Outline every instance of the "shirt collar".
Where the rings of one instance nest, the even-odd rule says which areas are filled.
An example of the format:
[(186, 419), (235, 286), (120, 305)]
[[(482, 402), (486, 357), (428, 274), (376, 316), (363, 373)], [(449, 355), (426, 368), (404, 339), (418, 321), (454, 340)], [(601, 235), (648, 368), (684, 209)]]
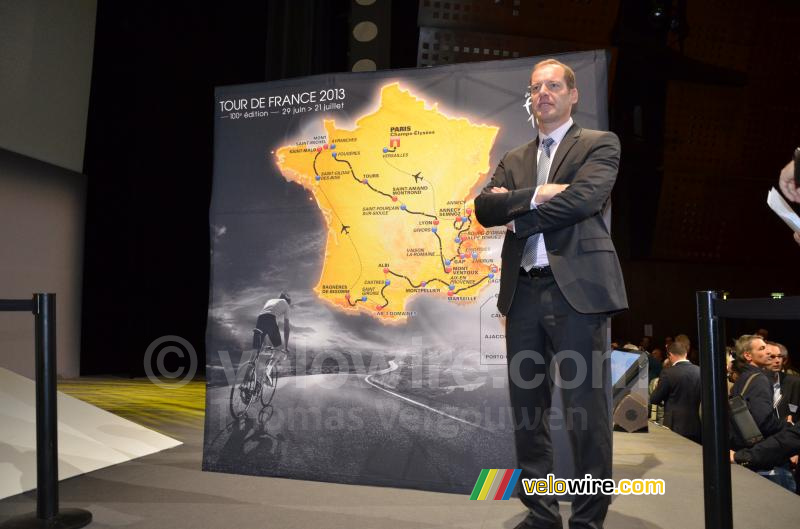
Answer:
[(548, 137), (554, 140), (554, 145), (560, 144), (567, 132), (574, 122), (571, 116), (566, 122), (553, 131), (548, 135), (543, 134), (540, 130), (539, 135), (539, 145), (541, 145), (543, 139)]
[(676, 365), (683, 362), (690, 362), (689, 360), (684, 358), (684, 359), (679, 360), (672, 364), (675, 365)]

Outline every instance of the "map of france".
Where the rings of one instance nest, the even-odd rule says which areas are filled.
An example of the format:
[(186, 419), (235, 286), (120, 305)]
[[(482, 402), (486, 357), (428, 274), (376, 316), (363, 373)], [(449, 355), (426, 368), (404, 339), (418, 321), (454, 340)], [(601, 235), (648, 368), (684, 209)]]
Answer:
[(275, 151), (275, 160), (284, 178), (310, 190), (323, 214), (328, 230), (321, 277), (314, 290), (320, 298), (343, 310), (361, 311), (384, 320), (399, 320), (411, 315), (406, 309), (409, 300), (418, 295), (440, 296), (458, 304), (474, 303), (480, 290), (498, 279), (498, 265), (484, 255), (487, 249), (486, 231), (476, 222), (469, 195), (489, 170), (490, 151), (499, 129), (491, 125), (471, 123), (467, 118), (449, 117), (396, 83), (382, 87), (377, 109), (357, 119), (353, 129), (339, 129), (333, 119), (322, 120), (324, 134), (299, 140), (293, 145), (282, 146)]

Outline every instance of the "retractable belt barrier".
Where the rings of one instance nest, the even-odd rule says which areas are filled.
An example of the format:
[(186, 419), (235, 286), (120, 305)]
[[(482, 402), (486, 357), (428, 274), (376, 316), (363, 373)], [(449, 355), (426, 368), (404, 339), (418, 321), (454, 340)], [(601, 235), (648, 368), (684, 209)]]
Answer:
[(58, 509), (58, 475), (56, 369), (56, 295), (51, 293), (38, 293), (28, 300), (0, 299), (0, 312), (30, 312), (34, 314), (35, 320), (36, 416), (37, 494), (37, 509), (35, 513), (29, 513), (11, 518), (0, 524), (0, 529), (20, 529), (43, 528), (76, 529), (88, 525), (92, 520), (91, 512), (80, 509)]

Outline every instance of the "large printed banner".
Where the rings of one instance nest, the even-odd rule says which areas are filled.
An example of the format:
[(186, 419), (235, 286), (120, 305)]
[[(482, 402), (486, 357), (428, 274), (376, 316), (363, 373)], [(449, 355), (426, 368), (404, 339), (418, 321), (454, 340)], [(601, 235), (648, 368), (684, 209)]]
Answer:
[[(208, 382), (204, 461), (205, 470), (350, 483), (398, 486), (450, 492), (469, 492), (483, 468), (515, 468), (504, 341), (504, 321), (495, 308), (504, 228), (484, 229), (475, 219), (472, 203), (504, 152), (535, 137), (525, 96), (532, 67), (541, 57), (420, 69), (328, 75), (216, 89), (214, 187), (210, 218), (213, 242), (211, 296), (207, 334)], [(574, 119), (584, 127), (606, 129), (606, 53), (601, 51), (558, 56), (576, 70), (580, 99)], [(557, 471), (570, 474), (566, 430), (579, 420), (554, 407), (528, 420), (550, 420), (557, 452)], [(264, 346), (257, 355), (252, 331), (257, 325), (286, 344), (284, 318), (289, 320), (288, 353)], [(278, 299), (282, 293), (292, 301), (287, 311)]]

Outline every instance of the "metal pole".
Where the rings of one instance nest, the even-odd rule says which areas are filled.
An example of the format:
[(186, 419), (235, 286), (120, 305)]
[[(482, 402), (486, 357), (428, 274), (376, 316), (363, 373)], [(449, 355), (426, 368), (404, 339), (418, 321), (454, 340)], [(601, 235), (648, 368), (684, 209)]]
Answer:
[[(56, 385), (56, 294), (40, 294), (34, 294), (27, 310), (32, 310), (35, 317), (36, 419), (37, 467), (37, 513), (28, 513), (11, 518), (0, 524), (0, 529), (77, 529), (88, 525), (92, 519), (91, 512), (81, 509), (59, 509), (58, 500), (57, 400)], [(20, 310), (21, 300), (6, 300), (6, 304), (0, 306), (4, 310)]]
[(732, 529), (732, 505), (731, 476), (728, 447), (729, 425), (729, 414), (727, 404), (726, 366), (724, 349), (719, 330), (719, 322), (714, 312), (714, 302), (717, 298), (717, 293), (713, 291), (696, 292), (702, 387), (702, 435), (705, 523), (706, 529)]
[(57, 430), (56, 369), (56, 327), (55, 294), (34, 294), (35, 331), (36, 399), (37, 463), (37, 516), (41, 519), (48, 520), (54, 518), (58, 511), (58, 463)]

